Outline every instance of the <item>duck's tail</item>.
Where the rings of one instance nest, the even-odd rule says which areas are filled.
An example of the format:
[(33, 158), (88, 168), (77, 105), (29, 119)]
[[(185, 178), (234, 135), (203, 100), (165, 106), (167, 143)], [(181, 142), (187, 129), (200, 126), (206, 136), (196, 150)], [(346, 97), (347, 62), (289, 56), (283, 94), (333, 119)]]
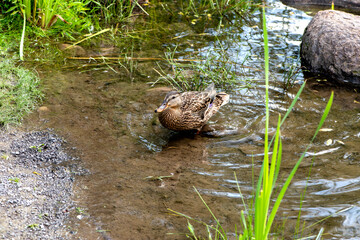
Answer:
[(221, 93), (217, 93), (216, 96), (216, 100), (215, 100), (217, 103), (217, 105), (222, 106), (228, 103), (230, 98), (229, 95), (224, 92), (219, 92)]
[(215, 86), (214, 83), (210, 83), (212, 84), (208, 85), (204, 91), (205, 92), (211, 92), (215, 90)]

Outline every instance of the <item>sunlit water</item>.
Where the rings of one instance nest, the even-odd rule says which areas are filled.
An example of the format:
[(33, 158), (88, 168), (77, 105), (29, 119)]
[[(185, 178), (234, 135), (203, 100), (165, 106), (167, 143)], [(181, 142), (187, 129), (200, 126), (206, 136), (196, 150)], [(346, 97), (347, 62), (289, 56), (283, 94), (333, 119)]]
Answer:
[[(168, 214), (169, 208), (212, 224), (210, 215), (195, 192), (193, 186), (201, 193), (208, 204), (231, 233), (238, 224), (240, 211), (244, 209), (237, 186), (238, 182), (245, 201), (251, 199), (254, 189), (254, 185), (262, 164), (265, 118), (264, 102), (265, 90), (263, 83), (263, 45), (260, 14), (256, 14), (250, 23), (238, 30), (235, 23), (224, 30), (207, 29), (208, 33), (218, 36), (233, 62), (242, 63), (248, 67), (239, 78), (239, 82), (247, 78), (255, 81), (250, 89), (239, 88), (232, 92), (230, 103), (222, 108), (209, 124), (224, 130), (238, 130), (238, 133), (217, 138), (209, 138), (197, 136), (182, 136), (160, 127), (153, 111), (161, 102), (166, 92), (160, 89), (150, 90), (148, 84), (135, 81), (131, 83), (125, 74), (118, 74), (108, 69), (83, 72), (77, 70), (44, 72), (44, 83), (49, 90), (46, 102), (49, 112), (40, 112), (33, 122), (40, 122), (42, 127), (50, 127), (63, 136), (78, 149), (81, 159), (92, 174), (78, 178), (75, 197), (79, 205), (86, 210), (87, 218), (75, 222), (79, 236), (90, 239), (95, 236), (116, 239), (186, 239), (181, 233), (187, 232), (185, 220)], [(292, 238), (295, 231), (295, 221), (302, 201), (302, 221), (307, 220), (305, 227), (328, 216), (333, 216), (306, 232), (315, 234), (323, 226), (328, 239), (348, 239), (360, 236), (360, 218), (359, 203), (360, 190), (359, 167), (360, 119), (359, 107), (347, 96), (348, 92), (339, 90), (336, 94), (331, 113), (324, 127), (327, 131), (320, 132), (318, 138), (310, 148), (282, 204), (278, 220), (287, 219), (284, 236)], [(286, 92), (283, 87), (283, 76), (297, 60), (302, 33), (312, 17), (301, 11), (285, 6), (277, 1), (271, 1), (267, 13), (269, 37), (271, 74), (270, 101), (271, 114), (270, 129), (272, 134), (275, 130), (279, 112), (283, 116), (304, 80), (302, 74), (297, 75), (295, 85)], [(316, 128), (331, 92), (327, 89), (317, 90), (307, 87), (282, 129), (283, 141), (283, 160), (279, 182), (283, 181), (308, 144)], [(185, 58), (191, 58), (195, 40), (190, 37), (185, 42), (190, 43), (188, 47), (176, 53)], [(203, 41), (197, 51), (208, 53), (216, 43)], [(306, 193), (301, 201), (301, 195), (306, 187)]]

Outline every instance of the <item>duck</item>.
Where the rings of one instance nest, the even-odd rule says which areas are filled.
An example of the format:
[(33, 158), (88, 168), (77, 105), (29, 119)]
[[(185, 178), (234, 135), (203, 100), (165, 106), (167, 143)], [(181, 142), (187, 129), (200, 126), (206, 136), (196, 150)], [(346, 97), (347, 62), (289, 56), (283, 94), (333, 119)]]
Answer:
[(212, 83), (203, 91), (187, 91), (185, 92), (171, 91), (167, 93), (162, 104), (154, 111), (158, 114), (158, 118), (161, 124), (166, 128), (175, 131), (182, 131), (197, 130), (197, 134), (209, 120), (221, 107), (229, 102), (229, 95), (224, 92), (217, 92), (215, 89), (214, 83)]

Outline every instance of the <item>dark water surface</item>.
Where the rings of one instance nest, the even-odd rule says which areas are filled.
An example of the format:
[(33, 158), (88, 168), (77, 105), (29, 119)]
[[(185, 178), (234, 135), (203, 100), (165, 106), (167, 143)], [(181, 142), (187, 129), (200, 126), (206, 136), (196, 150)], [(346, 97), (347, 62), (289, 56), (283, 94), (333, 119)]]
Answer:
[[(263, 139), (265, 122), (263, 74), (263, 49), (260, 16), (257, 12), (254, 19), (237, 30), (236, 21), (221, 30), (207, 29), (208, 33), (218, 36), (233, 61), (249, 66), (239, 78), (239, 83), (246, 78), (255, 80), (251, 89), (239, 88), (232, 92), (230, 103), (222, 108), (218, 114), (211, 119), (210, 125), (229, 130), (238, 128), (238, 133), (217, 138), (194, 136), (184, 136), (168, 131), (159, 125), (154, 110), (162, 101), (167, 89), (159, 85), (152, 88), (142, 80), (131, 80), (126, 71), (117, 68), (115, 72), (108, 68), (91, 69), (87, 71), (73, 67), (74, 62), (69, 62), (61, 69), (40, 71), (47, 94), (44, 107), (28, 119), (28, 125), (37, 128), (52, 128), (67, 139), (76, 149), (85, 166), (92, 173), (76, 179), (75, 200), (86, 213), (74, 221), (74, 238), (97, 239), (186, 239), (186, 219), (169, 214), (169, 208), (209, 223), (213, 223), (211, 216), (195, 192), (193, 186), (197, 188), (218, 218), (231, 233), (239, 223), (240, 212), (243, 208), (234, 177), (235, 172), (245, 199), (250, 199), (253, 189), (252, 171), (257, 176), (261, 166), (263, 155)], [(312, 228), (307, 234), (316, 233), (321, 227), (325, 227), (325, 239), (356, 239), (360, 234), (360, 112), (359, 95), (351, 91), (324, 86), (320, 83), (314, 83), (307, 86), (282, 130), (283, 140), (283, 160), (280, 179), (286, 177), (312, 137), (331, 92), (335, 91), (334, 105), (322, 131), (305, 158), (281, 206), (279, 217), (279, 230), (286, 237), (292, 238), (300, 204), (300, 196), (307, 185), (306, 194), (302, 202), (302, 221), (307, 220), (305, 227), (344, 208), (352, 207), (347, 211), (337, 214)], [(283, 5), (278, 1), (271, 1), (267, 13), (271, 60), (271, 82), (270, 95), (271, 116), (270, 127), (274, 131), (278, 113), (284, 115), (304, 79), (302, 74), (298, 74), (294, 88), (284, 91), (283, 76), (296, 61), (302, 34), (311, 17), (303, 12)], [(190, 58), (194, 43), (198, 50), (211, 51), (215, 43), (211, 41), (195, 39), (188, 35), (178, 53), (183, 58)], [(137, 68), (154, 68), (156, 64), (146, 62), (138, 64)], [(306, 181), (313, 160), (310, 179)], [(287, 219), (285, 225), (281, 227), (283, 219)], [(155, 74), (149, 80), (157, 80)]]

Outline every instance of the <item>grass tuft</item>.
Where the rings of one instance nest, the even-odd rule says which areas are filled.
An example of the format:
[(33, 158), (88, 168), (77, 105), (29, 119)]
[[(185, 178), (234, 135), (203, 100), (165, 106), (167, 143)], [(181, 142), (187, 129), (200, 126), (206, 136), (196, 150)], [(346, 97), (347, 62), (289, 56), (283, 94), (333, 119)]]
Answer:
[(220, 47), (219, 49), (215, 49), (216, 54), (212, 51), (196, 59), (179, 59), (175, 58), (176, 48), (171, 51), (169, 50), (165, 55), (167, 63), (171, 66), (171, 73), (169, 73), (158, 64), (158, 70), (154, 69), (160, 76), (158, 80), (152, 83), (153, 85), (157, 83), (166, 83), (181, 91), (198, 91), (204, 88), (211, 83), (215, 83), (219, 87), (226, 89), (232, 89), (235, 85), (238, 87), (250, 88), (251, 81), (248, 79), (242, 79), (243, 64), (238, 64), (231, 62), (224, 48)]
[(11, 59), (0, 59), (0, 113), (1, 111), (0, 120), (0, 126), (5, 126), (9, 124), (15, 123), (19, 123), (25, 114), (30, 112), (34, 109), (36, 104), (41, 101), (43, 95), (39, 88), (39, 80), (37, 76), (32, 72), (21, 67), (16, 67), (14, 63)]

